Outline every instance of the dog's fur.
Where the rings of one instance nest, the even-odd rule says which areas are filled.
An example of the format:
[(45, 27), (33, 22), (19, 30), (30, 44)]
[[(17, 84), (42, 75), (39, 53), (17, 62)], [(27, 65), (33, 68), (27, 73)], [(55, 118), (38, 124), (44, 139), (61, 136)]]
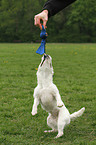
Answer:
[(52, 128), (52, 130), (46, 131), (43, 132), (51, 132), (58, 131), (58, 133), (56, 137), (57, 138), (63, 135), (63, 130), (66, 125), (70, 123), (71, 120), (82, 115), (85, 109), (84, 107), (78, 111), (72, 114), (69, 113), (69, 112), (62, 101), (60, 96), (59, 91), (55, 84), (53, 84), (53, 75), (52, 58), (48, 55), (44, 55), (42, 58), (41, 62), (38, 68), (37, 75), (38, 84), (36, 88), (34, 90), (34, 102), (31, 114), (33, 115), (37, 114), (37, 107), (39, 103), (40, 103), (44, 110), (46, 110), (49, 114), (48, 119), (47, 117), (47, 122), (48, 126)]

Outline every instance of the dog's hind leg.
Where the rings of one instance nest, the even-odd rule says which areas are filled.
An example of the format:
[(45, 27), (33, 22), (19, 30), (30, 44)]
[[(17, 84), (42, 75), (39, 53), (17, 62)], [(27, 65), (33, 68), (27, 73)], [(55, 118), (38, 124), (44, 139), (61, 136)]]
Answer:
[(53, 129), (51, 130), (47, 130), (43, 131), (46, 133), (47, 132), (56, 132), (57, 130), (57, 119), (55, 118), (50, 114), (49, 115), (47, 118), (47, 125)]
[[(56, 137), (54, 138), (58, 138), (62, 136), (63, 134), (63, 130), (66, 125), (70, 123), (70, 118), (65, 116), (67, 115), (66, 114), (64, 110), (64, 107), (62, 107), (59, 112), (58, 117), (58, 133)], [(68, 114), (69, 114), (69, 113), (68, 112)]]

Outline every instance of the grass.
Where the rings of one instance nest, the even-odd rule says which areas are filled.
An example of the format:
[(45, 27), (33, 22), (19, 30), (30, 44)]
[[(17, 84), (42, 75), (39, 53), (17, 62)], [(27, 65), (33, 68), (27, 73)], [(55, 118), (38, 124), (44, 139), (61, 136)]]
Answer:
[(0, 144), (3, 145), (64, 145), (95, 145), (96, 143), (96, 83), (96, 44), (47, 44), (47, 53), (51, 55), (53, 59), (53, 65), (55, 74), (54, 75), (54, 82), (57, 86), (60, 92), (62, 99), (67, 107), (71, 113), (78, 110), (85, 105), (86, 110), (82, 117), (75, 120), (68, 126), (64, 130), (64, 136), (58, 139), (54, 139), (56, 133), (45, 134), (44, 130), (48, 129), (47, 122), (46, 124), (46, 119), (48, 115), (44, 110), (43, 111), (40, 105), (38, 108), (38, 114), (32, 118), (31, 112), (31, 108), (33, 103), (33, 97), (32, 97), (34, 89), (37, 83), (36, 76), (36, 69), (40, 63), (41, 57), (35, 53), (39, 45), (40, 44), (0, 44)]

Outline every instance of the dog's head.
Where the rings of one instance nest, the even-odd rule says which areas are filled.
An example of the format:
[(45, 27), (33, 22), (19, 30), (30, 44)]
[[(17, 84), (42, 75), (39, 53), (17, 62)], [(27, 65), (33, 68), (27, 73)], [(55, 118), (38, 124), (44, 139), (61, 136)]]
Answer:
[(46, 54), (44, 54), (41, 60), (41, 62), (39, 66), (40, 71), (41, 70), (48, 69), (52, 71), (53, 74), (52, 60), (51, 56)]
[(48, 68), (52, 67), (52, 60), (51, 56), (50, 56), (46, 54), (44, 54), (41, 61), (40, 66), (41, 67), (50, 67)]
[(53, 77), (53, 73), (54, 75), (52, 64), (52, 60), (51, 56), (50, 56), (46, 54), (44, 54), (41, 60), (41, 62), (38, 68), (37, 75), (38, 84), (42, 85), (40, 84), (45, 85), (49, 85), (49, 83), (52, 83)]

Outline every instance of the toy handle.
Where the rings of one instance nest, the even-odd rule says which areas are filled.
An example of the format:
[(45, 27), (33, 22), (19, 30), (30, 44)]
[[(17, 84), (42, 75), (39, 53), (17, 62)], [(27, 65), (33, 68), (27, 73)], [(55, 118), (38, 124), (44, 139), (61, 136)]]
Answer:
[(45, 30), (43, 24), (42, 26), (42, 30)]

